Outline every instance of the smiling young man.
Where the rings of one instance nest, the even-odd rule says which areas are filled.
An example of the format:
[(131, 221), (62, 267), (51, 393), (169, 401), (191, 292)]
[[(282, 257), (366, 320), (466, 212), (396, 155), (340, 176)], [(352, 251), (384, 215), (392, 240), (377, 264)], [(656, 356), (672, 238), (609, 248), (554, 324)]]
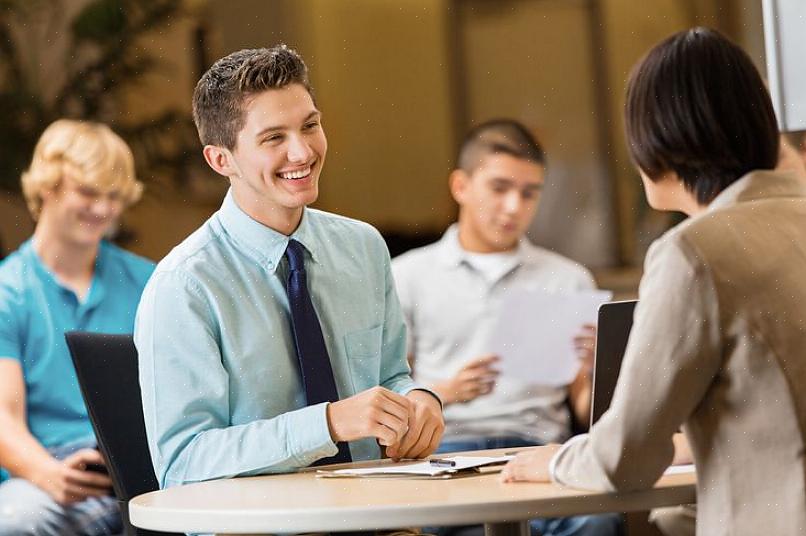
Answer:
[(12, 476), (0, 485), (0, 535), (54, 535), (63, 536), (113, 534), (122, 530), (117, 502), (111, 495), (111, 481), (107, 475), (86, 469), (91, 464), (103, 465), (63, 335), (72, 330), (130, 334), (139, 297), (154, 264), (124, 251), (103, 240), (126, 207), (140, 198), (142, 186), (135, 178), (131, 150), (108, 127), (96, 123), (61, 120), (46, 128), (37, 145), (30, 168), (22, 177), (23, 192), (36, 223), (34, 236), (0, 264), (0, 466)]
[[(392, 262), (397, 286), (410, 334), (409, 351), (416, 379), (435, 390), (445, 403), (446, 433), (441, 452), (526, 446), (565, 440), (571, 434), (571, 416), (565, 399), (569, 399), (577, 420), (587, 422), (590, 404), (590, 372), (594, 331), (584, 327), (575, 342), (584, 366), (572, 385), (557, 387), (535, 385), (509, 378), (497, 378), (495, 367), (497, 356), (487, 354), (485, 346), (498, 315), (505, 293), (518, 288), (540, 289), (552, 292), (568, 292), (596, 288), (591, 273), (576, 263), (530, 243), (524, 235), (536, 212), (544, 182), (545, 158), (543, 149), (525, 127), (513, 120), (501, 119), (479, 124), (468, 133), (460, 149), (457, 168), (450, 174), (450, 190), (459, 207), (459, 218), (438, 243), (403, 254)], [(621, 520), (616, 515), (534, 520), (532, 530), (546, 535), (616, 534)], [(440, 529), (443, 534), (469, 534), (476, 529)]]
[(388, 251), (376, 230), (364, 223), (306, 207), (318, 197), (318, 183), (328, 146), (302, 58), (283, 44), (271, 49), (240, 50), (216, 62), (197, 84), (193, 101), (194, 116), (208, 164), (232, 185), (220, 210), (162, 261), (148, 285), (138, 311), (135, 341), (138, 347), (146, 429), (157, 476), (163, 487), (217, 478), (291, 471), (310, 465), (380, 457), (380, 444), (390, 457), (420, 457), (432, 453), (441, 438), (443, 426), (439, 399), (413, 383), (405, 354), (406, 332), (391, 274)]

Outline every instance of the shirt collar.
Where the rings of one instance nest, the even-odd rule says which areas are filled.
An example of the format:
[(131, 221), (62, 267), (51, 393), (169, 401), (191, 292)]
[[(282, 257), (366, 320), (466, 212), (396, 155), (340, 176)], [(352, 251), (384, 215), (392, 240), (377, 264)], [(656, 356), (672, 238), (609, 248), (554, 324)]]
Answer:
[(300, 223), (291, 236), (287, 236), (266, 226), (252, 218), (239, 207), (230, 189), (227, 193), (217, 216), (225, 232), (234, 239), (249, 257), (273, 273), (280, 264), (290, 239), (294, 239), (300, 242), (308, 252), (313, 261), (317, 263), (318, 240), (311, 224), (311, 215), (309, 209), (305, 208)]
[[(459, 241), (459, 233), (458, 224), (452, 224), (445, 232), (443, 236), (438, 243), (440, 250), (438, 257), (443, 264), (449, 267), (460, 267), (463, 263), (469, 264), (469, 253), (461, 245)], [(521, 238), (518, 242), (515, 252), (516, 265), (522, 264), (527, 253), (525, 239)]]
[(747, 186), (751, 176), (748, 174), (737, 180), (721, 191), (708, 205), (705, 212), (708, 212), (734, 204), (738, 201), (738, 197)]
[(762, 170), (748, 173), (730, 185), (717, 195), (707, 207), (707, 212), (726, 207), (742, 202), (766, 198), (781, 197), (806, 197), (806, 185), (792, 172), (781, 172)]
[[(109, 255), (108, 249), (109, 245), (106, 241), (101, 241), (95, 261), (93, 274), (89, 289), (84, 301), (80, 303), (80, 307), (87, 310), (96, 306), (102, 302), (106, 295), (106, 288), (104, 284), (104, 272), (107, 264), (106, 259)], [(75, 295), (73, 291), (61, 284), (51, 270), (42, 262), (33, 245), (33, 238), (27, 240), (22, 244), (20, 249), (28, 256), (36, 271), (40, 279), (62, 290)]]

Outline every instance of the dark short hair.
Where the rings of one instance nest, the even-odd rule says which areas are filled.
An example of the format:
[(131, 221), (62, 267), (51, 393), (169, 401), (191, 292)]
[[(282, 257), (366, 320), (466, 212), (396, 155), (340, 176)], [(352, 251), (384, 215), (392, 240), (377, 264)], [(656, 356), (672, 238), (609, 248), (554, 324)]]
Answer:
[(523, 124), (511, 119), (493, 119), (480, 124), (472, 128), (465, 137), (461, 145), (457, 163), (457, 167), (470, 174), (478, 167), (483, 157), (492, 154), (506, 154), (545, 166), (546, 161), (545, 152), (539, 143), (529, 130)]
[(295, 83), (304, 86), (308, 92), (312, 94), (306, 65), (298, 53), (284, 44), (280, 44), (271, 48), (245, 49), (233, 53), (215, 62), (201, 78), (197, 84), (193, 96), (193, 116), (202, 144), (222, 146), (232, 150), (235, 146), (238, 132), (243, 128), (245, 121), (245, 106), (250, 97), (270, 89), (278, 89)]
[(653, 182), (669, 171), (674, 171), (702, 205), (708, 204), (726, 187), (750, 171), (757, 169), (773, 169), (777, 163), (779, 147), (779, 134), (771, 99), (763, 81), (748, 55), (740, 48), (715, 30), (704, 28), (696, 28), (674, 34), (653, 48), (632, 70), (628, 84), (625, 111), (626, 136), (631, 159)]

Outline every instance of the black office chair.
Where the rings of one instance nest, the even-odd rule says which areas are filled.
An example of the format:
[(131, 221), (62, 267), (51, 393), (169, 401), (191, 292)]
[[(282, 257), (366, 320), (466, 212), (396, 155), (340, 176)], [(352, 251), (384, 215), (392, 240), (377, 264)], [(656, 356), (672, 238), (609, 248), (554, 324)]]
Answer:
[(78, 332), (68, 332), (66, 337), (82, 393), (97, 440), (99, 449), (107, 461), (108, 468), (119, 504), (126, 534), (130, 536), (173, 536), (173, 533), (156, 532), (136, 528), (129, 523), (128, 501), (136, 496), (159, 488), (147, 444), (138, 375), (138, 361), (136, 349), (131, 335), (115, 335)]

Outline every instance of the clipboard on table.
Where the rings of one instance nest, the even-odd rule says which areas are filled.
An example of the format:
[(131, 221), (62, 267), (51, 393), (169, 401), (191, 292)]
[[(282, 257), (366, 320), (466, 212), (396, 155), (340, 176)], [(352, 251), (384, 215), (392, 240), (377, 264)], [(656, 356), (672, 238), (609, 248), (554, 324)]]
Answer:
[(316, 476), (322, 478), (387, 478), (410, 479), (448, 479), (501, 471), (504, 464), (513, 459), (513, 455), (485, 457), (481, 456), (456, 456), (412, 462), (405, 462), (389, 463), (375, 466), (327, 470), (317, 470)]

